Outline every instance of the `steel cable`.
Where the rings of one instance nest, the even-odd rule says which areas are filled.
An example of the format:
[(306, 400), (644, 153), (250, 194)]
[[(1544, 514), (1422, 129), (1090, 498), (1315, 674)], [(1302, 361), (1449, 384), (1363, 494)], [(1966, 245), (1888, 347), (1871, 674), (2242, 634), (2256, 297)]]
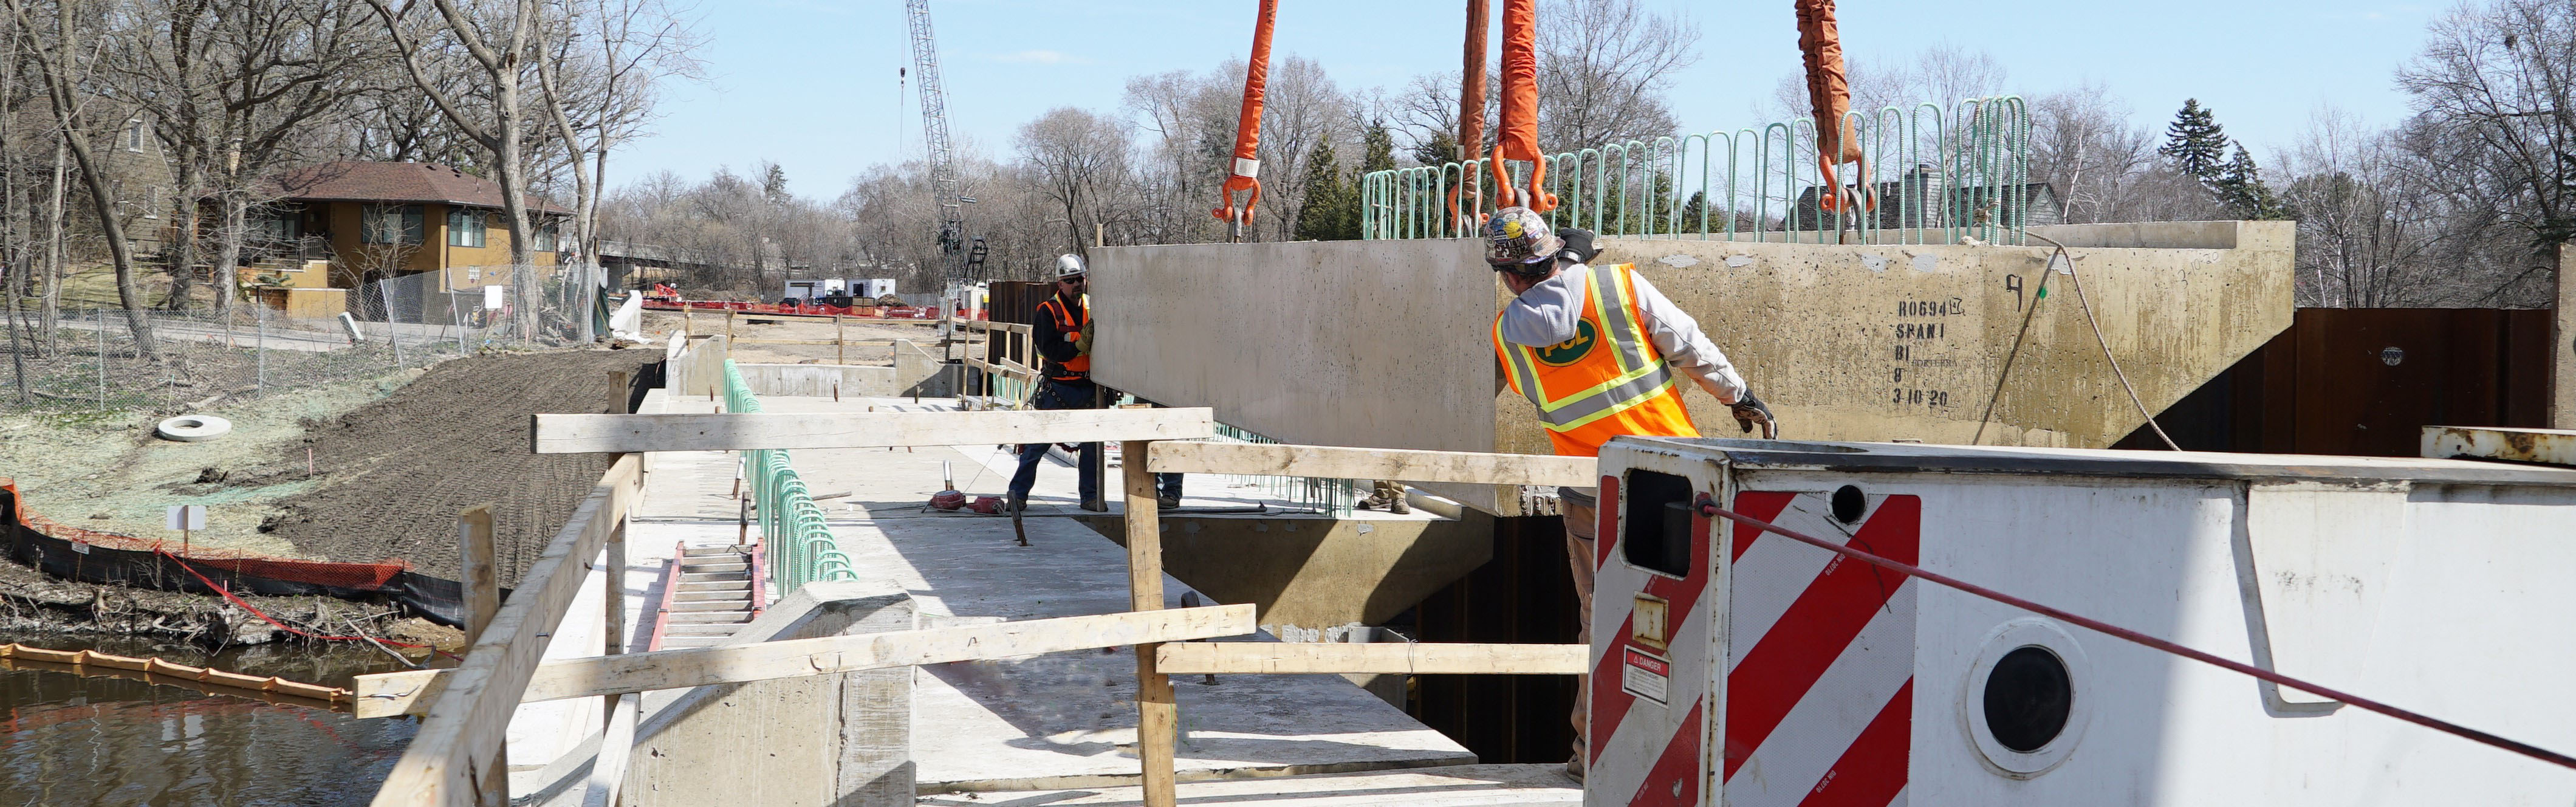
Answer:
[(1962, 592), (2085, 627), (2139, 645), (2311, 693), (2363, 709), (2563, 767), (2576, 769), (2576, 757), (2570, 756), (2389, 705), (2218, 656), (1966, 582), (1845, 545), (1833, 543), (1723, 508), (1704, 498), (1698, 504), (1698, 512), (1704, 516), (1726, 519)]

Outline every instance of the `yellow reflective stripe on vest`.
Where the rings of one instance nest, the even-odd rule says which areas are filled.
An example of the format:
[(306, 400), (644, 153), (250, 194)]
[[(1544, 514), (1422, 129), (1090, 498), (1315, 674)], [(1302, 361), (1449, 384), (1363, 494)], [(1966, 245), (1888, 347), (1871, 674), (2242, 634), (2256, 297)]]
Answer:
[(1502, 353), (1507, 357), (1506, 368), (1514, 387), (1541, 409), (1543, 418), (1547, 407), (1543, 393), (1538, 384), (1535, 368), (1530, 365), (1530, 353), (1526, 347), (1510, 343), (1502, 337), (1501, 317), (1497, 316), (1494, 327), (1495, 344), (1503, 348)]
[[(1643, 329), (1635, 319), (1634, 294), (1629, 272), (1630, 264), (1594, 268), (1587, 272), (1587, 282), (1599, 305), (1603, 321), (1619, 350), (1616, 355), (1623, 373), (1633, 374), (1646, 367), (1651, 361), (1645, 354)], [(1603, 284), (1602, 277), (1606, 272), (1612, 279)], [(1612, 293), (1603, 296), (1604, 290)]]
[[(1675, 380), (1667, 364), (1652, 352), (1634, 315), (1633, 292), (1626, 276), (1627, 265), (1594, 268), (1587, 272), (1588, 302), (1597, 313), (1608, 341), (1614, 346), (1613, 359), (1621, 372), (1612, 378), (1560, 398), (1550, 398), (1532, 364), (1533, 347), (1506, 342), (1501, 336), (1501, 318), (1497, 317), (1494, 331), (1497, 344), (1504, 345), (1510, 379), (1539, 410), (1540, 418), (1550, 430), (1563, 431), (1575, 429), (1644, 402), (1670, 388)], [(1612, 278), (1609, 283), (1600, 282), (1605, 271)]]

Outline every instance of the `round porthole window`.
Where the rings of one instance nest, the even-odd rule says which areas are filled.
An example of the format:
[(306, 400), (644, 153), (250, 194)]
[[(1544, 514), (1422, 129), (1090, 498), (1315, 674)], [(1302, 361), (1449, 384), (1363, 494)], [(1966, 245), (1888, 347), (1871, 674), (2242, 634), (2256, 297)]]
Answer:
[(1967, 676), (1960, 703), (1965, 732), (1986, 763), (1999, 775), (2030, 779), (2059, 765), (2081, 741), (2096, 694), (2085, 691), (2088, 661), (2072, 637), (2049, 620), (2027, 617), (2007, 622), (1989, 634)]
[(1847, 485), (1838, 488), (1829, 496), (1829, 505), (1832, 518), (1844, 524), (1857, 524), (1866, 512), (1868, 501), (1863, 491), (1855, 486)]
[(2379, 355), (2382, 362), (2389, 366), (2396, 366), (2402, 363), (2405, 357), (2405, 351), (2399, 347), (2391, 346), (2383, 349)]
[(2062, 734), (2070, 714), (2072, 699), (2072, 681), (2062, 660), (2053, 653), (2038, 645), (2025, 645), (2007, 652), (1988, 674), (1981, 704), (1990, 734), (2006, 748), (2019, 753), (2035, 753)]

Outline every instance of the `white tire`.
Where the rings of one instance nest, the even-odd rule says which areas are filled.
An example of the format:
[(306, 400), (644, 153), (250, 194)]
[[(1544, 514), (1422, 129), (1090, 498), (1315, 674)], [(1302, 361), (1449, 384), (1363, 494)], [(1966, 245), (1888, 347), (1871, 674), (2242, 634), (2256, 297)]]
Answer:
[(222, 437), (231, 431), (232, 425), (228, 419), (209, 415), (190, 415), (165, 419), (156, 426), (156, 434), (165, 439), (182, 442), (198, 442)]

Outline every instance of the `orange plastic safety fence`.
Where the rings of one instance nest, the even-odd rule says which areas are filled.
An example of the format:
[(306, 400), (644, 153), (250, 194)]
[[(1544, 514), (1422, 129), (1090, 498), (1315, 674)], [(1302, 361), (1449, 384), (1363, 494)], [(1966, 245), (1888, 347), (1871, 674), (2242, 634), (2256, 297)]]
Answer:
[(166, 539), (150, 539), (74, 527), (57, 522), (31, 510), (11, 479), (0, 478), (0, 491), (5, 491), (15, 508), (14, 521), (45, 536), (98, 547), (167, 555), (199, 566), (263, 578), (359, 590), (381, 589), (409, 567), (399, 560), (373, 563), (328, 562), (278, 557), (250, 552), (190, 546)]

